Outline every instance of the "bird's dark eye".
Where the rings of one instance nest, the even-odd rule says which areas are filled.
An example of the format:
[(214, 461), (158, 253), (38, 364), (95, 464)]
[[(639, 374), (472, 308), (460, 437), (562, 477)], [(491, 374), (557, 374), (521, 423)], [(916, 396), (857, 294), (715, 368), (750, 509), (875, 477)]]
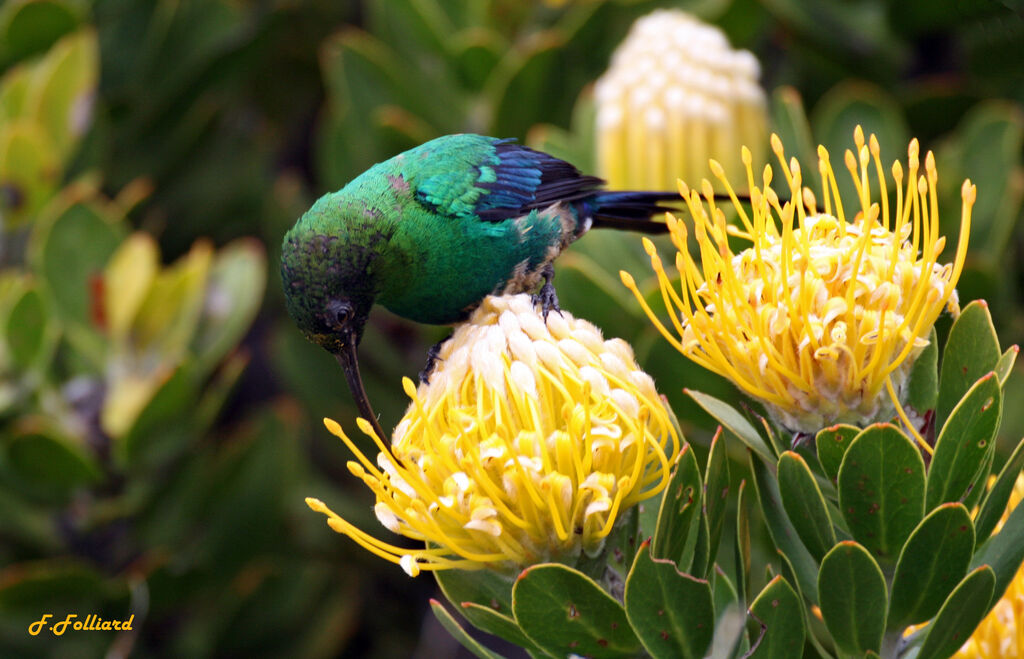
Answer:
[(327, 304), (326, 322), (334, 329), (340, 329), (345, 327), (351, 319), (353, 312), (353, 307), (348, 301), (338, 300), (334, 299)]

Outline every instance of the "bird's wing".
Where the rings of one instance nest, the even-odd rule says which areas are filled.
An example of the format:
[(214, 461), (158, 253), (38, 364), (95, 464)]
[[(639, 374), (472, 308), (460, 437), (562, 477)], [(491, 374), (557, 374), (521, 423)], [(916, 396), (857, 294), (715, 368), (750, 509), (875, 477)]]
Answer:
[(474, 149), (461, 148), (457, 157), (439, 158), (429, 174), (420, 178), (416, 185), (417, 198), (437, 211), (456, 216), (475, 214), (485, 221), (499, 221), (522, 215), (534, 209), (544, 208), (558, 201), (571, 201), (588, 196), (604, 183), (600, 178), (584, 175), (571, 164), (544, 153), (519, 145), (510, 140), (493, 140), (489, 140), (485, 148), (474, 142)]

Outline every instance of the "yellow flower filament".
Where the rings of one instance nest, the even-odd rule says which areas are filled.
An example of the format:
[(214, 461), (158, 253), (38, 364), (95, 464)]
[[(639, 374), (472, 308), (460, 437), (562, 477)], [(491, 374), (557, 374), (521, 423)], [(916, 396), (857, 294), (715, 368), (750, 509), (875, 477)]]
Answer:
[[(899, 405), (913, 361), (927, 343), (927, 334), (944, 307), (959, 313), (955, 288), (965, 260), (976, 188), (968, 180), (963, 183), (960, 237), (952, 265), (937, 262), (946, 242), (939, 234), (936, 167), (931, 151), (926, 154), (921, 175), (918, 141), (909, 144), (906, 178), (898, 161), (892, 168), (897, 204), (892, 212), (878, 141), (872, 134), (866, 142), (860, 126), (854, 132), (855, 151), (846, 150), (844, 161), (858, 194), (853, 220), (848, 223), (827, 149), (818, 147), (822, 211), (813, 191), (803, 186), (800, 165), (795, 159), (787, 161), (780, 139), (774, 134), (770, 140), (791, 199), (781, 203), (771, 184), (774, 169), (766, 165), (760, 186), (756, 186), (750, 151), (741, 150), (750, 196), (750, 213), (742, 205), (722, 166), (712, 160), (709, 168), (725, 189), (738, 213), (739, 226), (728, 225), (723, 210), (715, 205), (713, 185), (704, 179), (699, 193), (678, 182), (692, 219), (700, 266), (688, 251), (689, 232), (683, 221), (670, 216), (668, 222), (681, 280), (676, 290), (650, 240), (644, 240), (671, 322), (668, 328), (646, 302), (630, 274), (620, 274), (658, 330), (675, 347), (697, 363), (732, 380), (742, 391), (765, 402), (774, 419), (793, 432), (812, 432), (841, 421), (863, 425), (899, 414), (910, 424)], [(752, 246), (734, 255), (727, 243), (730, 235), (747, 240)]]
[(430, 383), (416, 388), (407, 378), (402, 384), (412, 401), (388, 448), (361, 418), (359, 428), (373, 439), (379, 452), (375, 466), (332, 420), (324, 419), (328, 430), (342, 439), (357, 458), (348, 468), (375, 493), (377, 518), (391, 531), (428, 544), (426, 549), (408, 549), (385, 542), (351, 525), (317, 499), (306, 499), (309, 507), (328, 516), (329, 525), (378, 556), (400, 565), (413, 577), (423, 569), (512, 569), (548, 560), (568, 560), (598, 553), (622, 511), (663, 489), (681, 442), (651, 379), (637, 367), (627, 343), (617, 339), (605, 341), (593, 325), (565, 314), (549, 314), (546, 321), (537, 313), (528, 295), (487, 299), (443, 347)]

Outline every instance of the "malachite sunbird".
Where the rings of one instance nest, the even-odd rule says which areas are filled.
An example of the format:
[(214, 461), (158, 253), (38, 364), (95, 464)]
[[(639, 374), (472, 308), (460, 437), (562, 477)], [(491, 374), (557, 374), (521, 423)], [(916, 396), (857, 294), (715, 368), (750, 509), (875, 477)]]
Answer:
[(567, 162), (508, 140), (469, 134), (441, 136), (371, 167), (338, 191), (322, 196), (283, 238), (281, 271), (288, 312), (307, 337), (338, 357), (361, 413), (384, 438), (361, 385), (356, 352), (371, 307), (376, 303), (405, 318), (424, 323), (449, 324), (462, 320), (488, 295), (541, 291), (537, 298), (546, 311), (558, 308), (551, 281), (553, 260), (572, 242), (594, 226), (658, 233), (666, 231), (666, 224), (650, 218), (666, 210), (658, 203), (680, 198), (676, 192), (624, 192), (603, 190), (601, 178), (585, 175)]

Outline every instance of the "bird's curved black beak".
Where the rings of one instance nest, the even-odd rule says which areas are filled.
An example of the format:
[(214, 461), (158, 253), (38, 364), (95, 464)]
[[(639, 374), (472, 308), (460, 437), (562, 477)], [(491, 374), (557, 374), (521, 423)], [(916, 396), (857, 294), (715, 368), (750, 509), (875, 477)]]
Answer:
[(370, 404), (362, 381), (358, 364), (357, 351), (357, 337), (355, 332), (345, 332), (339, 351), (335, 353), (335, 357), (344, 370), (348, 384), (361, 416), (368, 421), (380, 440), (386, 444), (390, 444), (390, 436), (384, 432)]

